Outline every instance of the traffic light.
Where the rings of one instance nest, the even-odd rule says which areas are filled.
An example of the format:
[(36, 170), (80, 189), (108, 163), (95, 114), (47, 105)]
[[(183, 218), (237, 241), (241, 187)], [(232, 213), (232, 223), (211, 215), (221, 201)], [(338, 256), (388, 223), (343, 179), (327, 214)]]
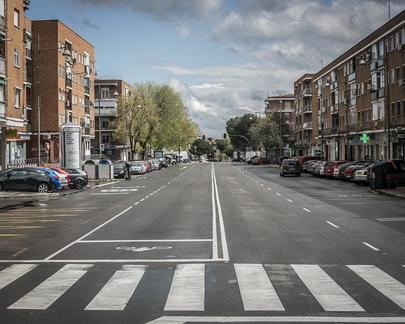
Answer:
[(223, 138), (226, 139), (227, 139), (227, 133), (224, 133)]

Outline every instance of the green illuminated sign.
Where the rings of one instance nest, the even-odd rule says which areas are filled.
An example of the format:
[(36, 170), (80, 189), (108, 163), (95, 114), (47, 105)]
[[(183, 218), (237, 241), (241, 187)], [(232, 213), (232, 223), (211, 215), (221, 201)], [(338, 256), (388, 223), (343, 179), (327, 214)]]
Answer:
[(369, 141), (370, 137), (366, 134), (362, 134), (362, 136), (360, 136), (360, 139), (363, 144), (367, 144)]

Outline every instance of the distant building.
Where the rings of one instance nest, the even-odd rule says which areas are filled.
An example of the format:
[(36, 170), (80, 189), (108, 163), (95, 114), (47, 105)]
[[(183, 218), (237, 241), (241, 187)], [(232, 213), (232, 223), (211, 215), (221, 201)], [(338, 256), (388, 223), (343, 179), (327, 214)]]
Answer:
[(94, 47), (89, 42), (67, 26), (58, 20), (44, 20), (42, 21), (32, 21), (33, 49), (34, 66), (38, 66), (33, 75), (33, 96), (34, 96), (32, 113), (29, 122), (32, 128), (32, 134), (28, 154), (32, 157), (38, 157), (37, 143), (38, 135), (38, 101), (40, 110), (40, 154), (43, 160), (50, 162), (59, 162), (59, 127), (67, 122), (82, 126), (82, 145), (81, 158), (85, 159), (90, 157), (90, 141), (94, 136)]
[(32, 100), (31, 89), (32, 85), (31, 26), (30, 20), (25, 17), (24, 13), (28, 8), (30, 1), (26, 0), (4, 0), (0, 2), (0, 116), (1, 138), (0, 146), (1, 166), (4, 169), (26, 159), (27, 153), (27, 143), (30, 139), (31, 131), (28, 121), (28, 117), (32, 108)]
[(280, 120), (282, 125), (281, 129), (282, 147), (278, 149), (278, 155), (290, 154), (292, 146), (294, 142), (294, 101), (294, 94), (284, 94), (286, 95), (272, 96), (268, 96), (265, 101), (265, 115), (271, 115), (275, 121), (280, 125)]
[(312, 82), (313, 74), (303, 74), (294, 84), (294, 112), (295, 118), (294, 122), (295, 148), (295, 154), (300, 155), (312, 155), (312, 116)]
[(96, 155), (100, 156), (100, 138), (101, 140), (101, 156), (112, 159), (128, 160), (128, 150), (127, 143), (118, 140), (113, 136), (116, 131), (116, 121), (118, 114), (118, 102), (123, 101), (130, 96), (130, 88), (129, 84), (122, 80), (112, 80), (96, 79), (94, 91), (95, 91), (95, 131), (96, 135), (93, 142), (92, 149), (92, 155)]

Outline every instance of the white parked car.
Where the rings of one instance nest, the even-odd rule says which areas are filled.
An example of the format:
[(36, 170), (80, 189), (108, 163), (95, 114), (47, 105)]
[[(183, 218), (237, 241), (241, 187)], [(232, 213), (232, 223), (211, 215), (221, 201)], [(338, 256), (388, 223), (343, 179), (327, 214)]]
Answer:
[(354, 182), (358, 184), (368, 184), (369, 180), (368, 175), (368, 168), (363, 168), (365, 169), (356, 170), (355, 173), (353, 180), (353, 182)]
[(146, 167), (145, 162), (141, 161), (133, 161), (135, 162), (131, 162), (131, 169), (130, 167), (131, 174), (142, 174), (146, 173)]

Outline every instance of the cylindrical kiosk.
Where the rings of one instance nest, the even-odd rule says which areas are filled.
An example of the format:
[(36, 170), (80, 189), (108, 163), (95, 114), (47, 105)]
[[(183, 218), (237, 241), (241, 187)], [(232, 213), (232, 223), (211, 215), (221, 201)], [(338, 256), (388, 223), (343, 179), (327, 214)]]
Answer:
[(81, 168), (81, 127), (68, 122), (61, 126), (60, 133), (60, 146), (61, 166), (67, 168)]

